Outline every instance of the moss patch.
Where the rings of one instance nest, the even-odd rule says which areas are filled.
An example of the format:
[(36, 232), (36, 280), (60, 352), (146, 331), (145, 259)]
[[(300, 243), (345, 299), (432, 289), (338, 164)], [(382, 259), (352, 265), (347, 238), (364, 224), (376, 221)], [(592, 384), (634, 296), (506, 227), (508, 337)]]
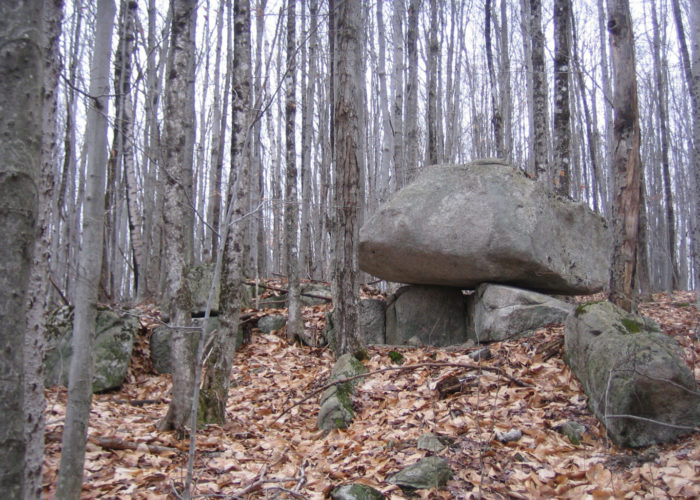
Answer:
[(629, 334), (633, 334), (640, 333), (643, 329), (643, 324), (633, 319), (629, 318), (621, 318), (621, 322), (627, 331), (625, 332)]
[(594, 305), (601, 303), (605, 301), (590, 301), (588, 302), (584, 302), (578, 305), (574, 313), (576, 318), (577, 317), (578, 317), (585, 313), (587, 308)]

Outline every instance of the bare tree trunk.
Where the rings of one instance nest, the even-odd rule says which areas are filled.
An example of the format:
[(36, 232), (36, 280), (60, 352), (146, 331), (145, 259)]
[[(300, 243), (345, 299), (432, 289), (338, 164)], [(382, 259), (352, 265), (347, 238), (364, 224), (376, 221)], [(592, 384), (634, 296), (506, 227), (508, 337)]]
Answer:
[(296, 105), (296, 32), (295, 28), (296, 18), (295, 14), (296, 10), (296, 0), (287, 0), (287, 63), (285, 117), (286, 151), (285, 220), (286, 259), (288, 284), (288, 305), (287, 338), (291, 343), (302, 334), (303, 324), (301, 313), (298, 237), (299, 228), (296, 157), (295, 123)]
[(192, 193), (187, 191), (192, 185), (192, 150), (189, 145), (194, 139), (192, 103), (188, 101), (194, 97), (187, 87), (193, 79), (194, 59), (192, 36), (196, 19), (196, 0), (171, 0), (172, 21), (165, 101), (165, 183), (164, 231), (166, 240), (164, 246), (168, 312), (173, 332), (171, 339), (172, 379), (172, 396), (167, 414), (160, 423), (161, 430), (174, 430), (182, 436), (189, 421), (194, 380), (194, 369), (192, 347), (192, 334), (182, 328), (190, 324), (191, 299), (184, 279), (189, 265), (186, 240), (192, 237), (187, 219), (192, 210)]
[(418, 20), (421, 0), (410, 0), (409, 4), (407, 34), (408, 77), (406, 83), (405, 119), (406, 127), (406, 155), (405, 166), (407, 173), (406, 182), (412, 180), (420, 169), (419, 160), (418, 100)]
[(485, 29), (484, 33), (485, 37), (486, 54), (490, 85), (490, 91), (492, 115), (491, 121), (493, 128), (495, 143), (496, 157), (505, 158), (503, 131), (503, 120), (499, 104), (498, 91), (498, 87), (494, 70), (492, 42), (491, 32), (492, 4), (491, 0), (487, 0), (484, 8), (485, 16)]
[(45, 1), (42, 21), (44, 34), (43, 55), (44, 80), (41, 155), (41, 173), (39, 190), (37, 227), (38, 232), (34, 247), (27, 297), (27, 325), (24, 343), (24, 438), (27, 446), (24, 468), (24, 500), (40, 499), (42, 495), (42, 470), (44, 454), (45, 410), (43, 358), (45, 349), (45, 328), (50, 270), (51, 220), (54, 185), (54, 164), (57, 138), (56, 119), (58, 99), (57, 90), (60, 67), (59, 41), (63, 16), (63, 0)]
[(533, 127), (531, 134), (532, 153), (534, 157), (534, 170), (536, 178), (546, 183), (549, 181), (549, 153), (547, 132), (548, 128), (548, 120), (547, 91), (544, 52), (544, 35), (542, 31), (542, 11), (541, 0), (530, 0), (530, 21), (529, 26), (531, 31), (533, 88)]
[(438, 112), (438, 74), (440, 63), (440, 49), (437, 36), (438, 26), (438, 5), (437, 0), (430, 0), (430, 26), (428, 38), (428, 88), (427, 111), (427, 124), (428, 140), (426, 158), (426, 165), (431, 165), (441, 163), (441, 159), (439, 155)]
[(2, 77), (0, 81), (0, 129), (2, 136), (0, 143), (0, 224), (3, 229), (3, 237), (0, 243), (0, 253), (3, 257), (0, 266), (0, 302), (2, 309), (2, 320), (0, 324), (0, 340), (2, 347), (0, 358), (0, 411), (2, 415), (0, 422), (0, 487), (8, 498), (34, 497), (37, 485), (33, 481), (25, 485), (24, 468), (28, 450), (24, 430), (24, 356), (27, 321), (27, 301), (33, 250), (35, 245), (42, 158), (42, 85), (43, 81), (42, 38), (42, 1), (28, 1), (17, 4), (5, 2), (0, 3), (0, 73)]
[(232, 140), (231, 151), (232, 165), (227, 202), (229, 215), (226, 219), (227, 226), (222, 231), (226, 236), (222, 264), (220, 310), (221, 329), (217, 334), (207, 362), (202, 388), (199, 397), (199, 418), (205, 422), (223, 424), (226, 416), (226, 407), (240, 314), (243, 265), (246, 259), (245, 248), (241, 243), (249, 223), (245, 218), (248, 207), (248, 193), (251, 187), (250, 158), (247, 151), (250, 146), (251, 114), (249, 105), (251, 92), (251, 66), (250, 7), (249, 0), (234, 0), (234, 50)]
[(692, 67), (691, 71), (692, 79), (691, 91), (693, 124), (693, 141), (694, 145), (693, 158), (693, 170), (695, 182), (695, 225), (693, 229), (693, 261), (695, 272), (696, 303), (700, 308), (700, 2), (692, 1), (690, 12), (690, 28), (692, 48)]
[[(598, 0), (597, 4), (598, 8), (598, 15), (599, 35), (601, 54), (601, 69), (604, 109), (605, 137), (605, 164), (609, 165), (613, 163), (612, 154), (612, 148), (614, 144), (613, 129), (613, 93), (610, 73), (609, 64), (606, 22), (606, 16), (604, 4), (604, 0)], [(613, 202), (614, 180), (614, 176), (612, 172), (607, 176), (606, 189), (608, 197), (605, 203), (605, 207), (610, 207), (610, 213), (606, 212), (605, 216), (611, 216)]]
[(359, 329), (358, 316), (359, 273), (356, 256), (359, 237), (359, 213), (361, 192), (360, 139), (360, 118), (358, 108), (363, 101), (360, 88), (363, 84), (361, 56), (361, 0), (347, 0), (339, 4), (337, 15), (337, 45), (333, 54), (337, 92), (334, 101), (335, 145), (336, 157), (335, 198), (334, 271), (334, 321), (336, 336), (335, 356), (350, 353), (359, 357), (367, 356)]
[(391, 175), (391, 161), (393, 153), (393, 144), (392, 121), (389, 106), (389, 98), (387, 90), (386, 65), (386, 46), (383, 7), (384, 2), (377, 2), (376, 6), (378, 51), (377, 62), (377, 71), (379, 82), (379, 101), (381, 113), (381, 128), (382, 132), (381, 145), (381, 162), (376, 182), (377, 200), (380, 204), (387, 200), (391, 191), (390, 179)]
[(669, 141), (666, 85), (664, 81), (664, 73), (668, 71), (667, 64), (662, 68), (661, 53), (661, 44), (660, 29), (655, 1), (651, 5), (653, 40), (653, 48), (652, 52), (654, 68), (654, 77), (657, 95), (656, 99), (658, 115), (657, 120), (661, 146), (661, 166), (662, 170), (665, 207), (665, 216), (667, 233), (666, 237), (667, 251), (669, 261), (668, 265), (670, 278), (667, 288), (671, 291), (678, 289), (680, 278), (678, 268), (678, 260), (676, 238), (676, 219), (674, 211), (674, 198), (672, 192), (672, 186), (669, 157)]
[(500, 39), (500, 72), (499, 76), (500, 98), (500, 105), (502, 120), (504, 148), (504, 158), (508, 161), (512, 161), (513, 157), (513, 141), (512, 118), (513, 111), (512, 106), (510, 57), (509, 50), (509, 36), (507, 8), (509, 2), (506, 0), (501, 0), (501, 27), (499, 41)]
[(404, 58), (403, 24), (405, 0), (396, 0), (393, 2), (392, 27), (393, 57), (393, 65), (391, 79), (391, 87), (393, 99), (392, 120), (393, 129), (394, 149), (393, 155), (395, 184), (397, 190), (402, 188), (407, 182), (407, 165), (405, 144), (403, 112), (404, 102), (403, 86)]
[(570, 0), (554, 0), (554, 26), (555, 44), (554, 67), (553, 154), (553, 184), (555, 192), (560, 195), (566, 197), (570, 197), (571, 155), (571, 127), (569, 98), (570, 74), (570, 56), (569, 37), (571, 33), (570, 21), (571, 17), (571, 5)]
[(615, 183), (613, 210), (613, 252), (611, 264), (610, 287), (610, 300), (627, 311), (635, 311), (637, 298), (635, 280), (637, 261), (638, 235), (641, 189), (640, 136), (635, 65), (634, 41), (628, 0), (609, 0), (609, 17), (607, 26), (610, 34), (614, 88), (613, 105), (615, 110), (613, 171)]
[(56, 498), (79, 498), (81, 489), (92, 393), (93, 359), (93, 344), (95, 329), (97, 290), (102, 258), (104, 207), (104, 193), (107, 153), (107, 121), (109, 101), (109, 68), (113, 25), (116, 7), (113, 0), (99, 0), (97, 7), (95, 34), (95, 46), (92, 58), (90, 90), (91, 105), (88, 111), (88, 174), (82, 232), (83, 238), (79, 253), (80, 267), (76, 290), (68, 395), (62, 443), (61, 461), (56, 492)]

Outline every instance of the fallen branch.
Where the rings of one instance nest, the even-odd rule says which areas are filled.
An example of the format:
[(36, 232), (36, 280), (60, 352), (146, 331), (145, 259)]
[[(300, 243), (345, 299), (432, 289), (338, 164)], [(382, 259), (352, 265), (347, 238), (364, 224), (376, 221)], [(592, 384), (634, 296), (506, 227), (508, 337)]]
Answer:
[(95, 437), (89, 437), (89, 441), (105, 449), (124, 450), (129, 450), (134, 451), (143, 450), (153, 454), (178, 452), (183, 451), (176, 448), (169, 447), (144, 443), (140, 443), (113, 438)]
[(331, 382), (314, 391), (283, 411), (275, 420), (275, 422), (292, 409), (318, 394), (335, 385), (346, 383), (362, 378), (381, 373), (392, 371), (404, 371), (422, 368), (458, 368), (487, 371), (497, 374), (507, 379), (520, 387), (525, 387), (530, 388), (534, 386), (519, 380), (509, 375), (499, 368), (471, 364), (459, 363), (435, 362), (437, 363), (424, 363), (395, 367), (389, 367), (342, 379)]

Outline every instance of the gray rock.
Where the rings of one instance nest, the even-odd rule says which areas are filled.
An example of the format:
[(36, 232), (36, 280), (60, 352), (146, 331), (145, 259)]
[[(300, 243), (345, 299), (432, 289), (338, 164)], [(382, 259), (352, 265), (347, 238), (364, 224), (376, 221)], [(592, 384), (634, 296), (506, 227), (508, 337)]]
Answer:
[(570, 442), (575, 445), (579, 445), (582, 437), (586, 430), (585, 425), (575, 421), (569, 421), (560, 425), (555, 428), (559, 433), (569, 438)]
[(359, 261), (361, 270), (387, 280), (407, 283), (472, 288), (484, 282), (500, 283), (541, 291), (563, 294), (587, 294), (601, 290), (609, 279), (610, 245), (609, 232), (604, 219), (593, 212), (584, 204), (572, 202), (554, 195), (541, 183), (535, 182), (514, 167), (498, 160), (483, 160), (465, 165), (439, 165), (426, 168), (414, 182), (400, 190), (371, 217), (360, 230)]
[(487, 342), (502, 341), (512, 337), (523, 336), (549, 324), (556, 323), (563, 323), (574, 307), (570, 304), (546, 295), (514, 287), (485, 283), (478, 286), (475, 292), (469, 296), (467, 301), (468, 313), (468, 336), (479, 342)]
[[(96, 335), (94, 343), (94, 360), (92, 390), (98, 392), (118, 388), (123, 384), (130, 363), (134, 340), (138, 330), (138, 322), (135, 316), (121, 315), (109, 310), (98, 310), (96, 320)], [(71, 307), (62, 307), (52, 314), (47, 321), (47, 349), (45, 355), (45, 386), (60, 385), (67, 386), (70, 362), (73, 321), (73, 313)]]
[[(155, 371), (162, 374), (167, 373), (171, 373), (171, 360), (170, 355), (171, 351), (170, 344), (173, 330), (166, 326), (160, 326), (154, 329), (149, 340), (150, 358)], [(221, 323), (218, 316), (209, 317), (207, 332), (210, 333), (221, 328)], [(245, 340), (245, 326), (241, 325), (238, 330), (236, 340), (236, 349), (240, 348), (243, 344)], [(192, 349), (196, 351), (196, 344), (199, 337), (199, 332), (192, 330), (191, 333)], [(204, 318), (192, 318), (190, 327), (201, 328)]]
[[(324, 430), (348, 427), (354, 418), (354, 412), (352, 402), (352, 397), (357, 380), (331, 386), (324, 393), (321, 398), (321, 406), (317, 420), (318, 428)], [(362, 374), (367, 372), (367, 368), (359, 361), (350, 354), (345, 354), (337, 360), (331, 372), (330, 382), (336, 381)]]
[(436, 435), (431, 433), (425, 433), (418, 438), (417, 443), (417, 448), (421, 450), (425, 450), (437, 453), (448, 447), (449, 443), (448, 439)]
[(452, 476), (452, 473), (448, 464), (444, 459), (436, 456), (432, 456), (423, 459), (392, 476), (388, 480), (389, 483), (405, 487), (416, 489), (425, 489), (440, 488), (444, 487)]
[[(203, 315), (205, 311), (214, 273), (214, 263), (206, 263), (191, 267), (187, 272), (186, 277), (186, 282), (190, 295), (193, 315)], [(218, 313), (219, 309), (220, 286), (217, 282), (213, 301), (211, 305), (211, 310), (213, 314)]]
[(332, 299), (331, 291), (329, 286), (318, 283), (306, 283), (301, 286), (301, 292), (306, 295), (301, 295), (301, 299), (302, 305), (307, 306), (321, 305), (329, 303)]
[(331, 492), (331, 500), (380, 500), (386, 498), (381, 492), (369, 486), (360, 483), (356, 484), (345, 485), (334, 488)]
[(386, 339), (385, 316), (386, 302), (382, 299), (374, 299), (368, 298), (366, 299), (361, 299), (359, 305), (359, 321), (360, 327), (364, 340), (367, 344), (386, 344)]
[(260, 331), (264, 333), (270, 333), (274, 331), (278, 330), (284, 327), (287, 321), (286, 317), (282, 315), (273, 314), (269, 314), (260, 318), (257, 323), (257, 326)]
[[(675, 340), (661, 332), (653, 321), (627, 313), (609, 302), (581, 304), (567, 319), (565, 330), (566, 355), (572, 370), (589, 398), (589, 406), (605, 427), (610, 438), (617, 446), (638, 447), (670, 441), (700, 426), (700, 408), (697, 384), (693, 375), (682, 359), (680, 349)], [(640, 418), (618, 417), (629, 414)]]
[(463, 343), (466, 339), (466, 313), (465, 298), (459, 289), (446, 287), (424, 286), (408, 286), (399, 290), (386, 312), (386, 343), (392, 345), (407, 345), (409, 339), (416, 336), (422, 345), (445, 346)]

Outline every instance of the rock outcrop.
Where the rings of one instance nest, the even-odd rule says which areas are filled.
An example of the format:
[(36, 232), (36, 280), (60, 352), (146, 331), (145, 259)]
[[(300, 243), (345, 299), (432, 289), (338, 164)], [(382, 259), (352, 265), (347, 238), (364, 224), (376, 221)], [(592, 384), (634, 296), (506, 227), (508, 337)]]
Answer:
[(629, 314), (609, 302), (581, 304), (566, 320), (565, 344), (568, 362), (589, 398), (589, 407), (605, 426), (612, 441), (618, 446), (639, 447), (666, 442), (700, 427), (700, 408), (697, 384), (693, 375), (681, 357), (681, 350), (674, 340), (660, 331), (655, 323), (645, 318)]
[(514, 167), (498, 160), (482, 160), (466, 165), (439, 165), (426, 168), (414, 182), (400, 190), (371, 217), (360, 230), (359, 261), (362, 270), (386, 280), (412, 284), (439, 285), (470, 289), (484, 282), (500, 283), (543, 292), (562, 294), (589, 294), (600, 290), (607, 284), (610, 257), (609, 232), (604, 219), (584, 205), (558, 197)]

